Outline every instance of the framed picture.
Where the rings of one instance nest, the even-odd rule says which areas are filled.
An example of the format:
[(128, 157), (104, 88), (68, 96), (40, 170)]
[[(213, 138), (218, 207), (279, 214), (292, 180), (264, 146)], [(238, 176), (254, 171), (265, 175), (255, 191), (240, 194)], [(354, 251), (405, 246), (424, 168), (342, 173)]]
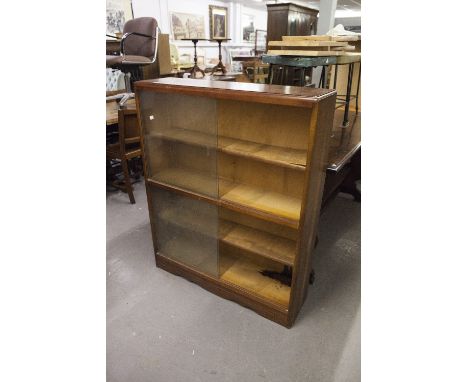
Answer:
[(212, 39), (224, 39), (228, 38), (228, 8), (219, 6), (209, 5), (210, 37)]
[(132, 4), (131, 0), (106, 0), (106, 33), (111, 34), (122, 33), (125, 22), (134, 18)]
[(253, 15), (246, 14), (242, 14), (241, 24), (243, 37), (243, 41), (246, 42), (254, 43), (255, 39), (255, 28), (254, 24), (255, 18)]
[(266, 41), (267, 31), (265, 30), (261, 30), (257, 29), (256, 31), (255, 29), (255, 54), (257, 55), (266, 52)]
[(179, 40), (185, 38), (205, 38), (205, 19), (203, 15), (191, 14), (186, 13), (172, 12), (171, 17), (172, 33), (174, 40)]

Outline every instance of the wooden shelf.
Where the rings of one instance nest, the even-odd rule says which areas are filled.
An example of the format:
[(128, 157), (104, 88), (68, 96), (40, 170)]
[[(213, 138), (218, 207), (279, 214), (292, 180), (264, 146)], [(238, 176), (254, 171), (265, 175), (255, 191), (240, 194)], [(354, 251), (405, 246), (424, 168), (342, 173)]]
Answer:
[(256, 187), (242, 184), (238, 184), (225, 179), (220, 179), (217, 185), (216, 178), (210, 177), (203, 173), (181, 168), (170, 168), (156, 174), (151, 179), (156, 183), (162, 183), (168, 186), (173, 186), (185, 190), (189, 193), (194, 193), (210, 196), (214, 202), (218, 201), (217, 195), (219, 187), (219, 204), (229, 207), (239, 207), (246, 213), (257, 211), (262, 214), (252, 214), (256, 217), (263, 217), (264, 214), (270, 220), (280, 224), (285, 224), (293, 228), (298, 228), (301, 208), (301, 199), (266, 190)]
[(306, 166), (307, 154), (306, 150), (299, 150), (295, 149), (256, 143), (237, 139), (220, 136), (218, 144), (219, 146), (219, 150), (226, 153), (250, 158), (272, 164), (304, 171)]
[(211, 177), (204, 173), (186, 169), (173, 167), (166, 169), (155, 174), (152, 178), (154, 181), (166, 184), (170, 186), (174, 186), (190, 191), (217, 198), (218, 188), (217, 180), (215, 177)]
[(242, 140), (234, 138), (219, 136), (218, 143), (215, 135), (213, 135), (197, 131), (178, 128), (169, 128), (160, 130), (156, 133), (151, 133), (150, 137), (178, 142), (205, 147), (214, 148), (218, 147), (219, 151), (234, 155), (253, 159), (280, 166), (304, 171), (306, 166), (307, 154), (306, 150), (301, 150), (264, 144)]
[(271, 261), (260, 259), (253, 260), (248, 258), (234, 256), (228, 253), (222, 253), (220, 256), (220, 268), (226, 270), (220, 275), (220, 279), (224, 281), (245, 289), (258, 295), (283, 307), (287, 308), (289, 304), (290, 294), (291, 288), (274, 279), (263, 275), (259, 272), (268, 269), (272, 269), (271, 265)]
[(227, 192), (223, 193), (220, 199), (228, 203), (232, 203), (252, 209), (260, 211), (269, 215), (288, 220), (291, 227), (297, 228), (299, 222), (301, 207), (301, 199), (266, 190), (256, 187), (243, 184), (230, 183)]
[(226, 221), (220, 221), (220, 239), (222, 242), (249, 252), (275, 261), (293, 267), (296, 249), (296, 243), (292, 240), (281, 237), (249, 227)]
[(212, 222), (213, 216), (208, 217), (201, 213), (173, 208), (166, 208), (157, 215), (166, 224), (171, 224), (188, 231), (212, 238), (217, 235), (220, 241), (233, 247), (241, 249), (255, 255), (270, 259), (279, 263), (290, 266), (294, 265), (296, 246), (295, 241), (278, 236), (240, 224), (225, 220), (219, 220), (218, 233)]
[(179, 142), (188, 144), (193, 145), (216, 148), (217, 144), (217, 139), (216, 135), (204, 133), (199, 131), (191, 130), (181, 128), (172, 128), (159, 129), (157, 132), (153, 132), (148, 136), (151, 138), (155, 138)]

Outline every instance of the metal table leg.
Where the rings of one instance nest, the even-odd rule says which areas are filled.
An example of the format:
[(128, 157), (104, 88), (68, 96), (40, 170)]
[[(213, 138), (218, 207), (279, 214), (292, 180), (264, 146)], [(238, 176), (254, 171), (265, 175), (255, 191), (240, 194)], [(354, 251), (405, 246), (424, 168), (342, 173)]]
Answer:
[(359, 96), (360, 86), (361, 68), (361, 61), (359, 64), (359, 70), (357, 86), (356, 99), (356, 115), (358, 114), (359, 108)]
[(345, 109), (343, 123), (343, 127), (345, 127), (348, 125), (349, 121), (348, 117), (351, 94), (352, 84), (352, 80), (354, 67), (354, 63), (350, 63), (349, 65), (348, 76), (347, 88), (345, 105)]
[(300, 85), (301, 87), (305, 86), (305, 68), (300, 68)]
[(349, 124), (349, 119), (348, 117), (349, 113), (349, 109), (351, 94), (352, 84), (352, 80), (354, 68), (354, 63), (350, 63), (348, 68), (348, 77), (347, 88), (345, 104), (345, 108), (342, 126), (341, 127), (341, 131), (340, 144), (342, 144), (344, 140), (345, 131)]
[(338, 69), (339, 65), (335, 65), (334, 81), (333, 89), (336, 89), (337, 81)]
[(326, 88), (326, 81), (327, 77), (326, 74), (328, 66), (327, 65), (323, 65), (320, 79), (319, 83), (319, 87), (324, 88)]

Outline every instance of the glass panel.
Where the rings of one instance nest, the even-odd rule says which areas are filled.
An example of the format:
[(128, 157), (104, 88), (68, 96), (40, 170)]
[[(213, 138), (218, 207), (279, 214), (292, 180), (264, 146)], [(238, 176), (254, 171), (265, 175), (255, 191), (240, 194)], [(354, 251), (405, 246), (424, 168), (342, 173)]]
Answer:
[(216, 205), (182, 196), (173, 192), (154, 188), (152, 194), (155, 218), (155, 230), (158, 253), (163, 256), (171, 258), (199, 271), (213, 276), (218, 277), (218, 209)]
[(145, 153), (148, 166), (148, 177), (159, 182), (197, 193), (217, 198), (218, 193), (217, 180), (217, 117), (216, 100), (207, 98), (176, 94), (158, 93), (143, 90), (140, 94), (140, 107), (142, 126), (146, 144)]

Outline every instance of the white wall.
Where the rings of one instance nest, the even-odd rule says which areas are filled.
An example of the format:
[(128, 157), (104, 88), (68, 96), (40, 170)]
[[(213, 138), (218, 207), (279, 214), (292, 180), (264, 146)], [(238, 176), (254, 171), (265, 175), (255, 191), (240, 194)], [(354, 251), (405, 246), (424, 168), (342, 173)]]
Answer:
[[(132, 4), (134, 13), (134, 17), (155, 17), (162, 32), (171, 35), (171, 30), (170, 13), (175, 12), (190, 13), (203, 15), (205, 19), (205, 37), (209, 39), (209, 5), (215, 5), (227, 7), (229, 17), (228, 22), (228, 26), (230, 42), (223, 44), (223, 61), (226, 62), (227, 54), (227, 48), (248, 47), (253, 48), (253, 44), (245, 43), (242, 41), (241, 18), (243, 13), (255, 16), (255, 28), (266, 30), (267, 22), (267, 10), (266, 5), (263, 5), (264, 9), (258, 9), (244, 6), (242, 2), (236, 1), (196, 0), (132, 0)], [(197, 51), (199, 56), (203, 56), (207, 59), (213, 59), (218, 57), (218, 48), (216, 43), (202, 41), (197, 44)], [(184, 41), (173, 41), (171, 38), (171, 42), (178, 46), (179, 54), (193, 54), (193, 43)]]
[[(232, 40), (229, 44), (238, 46), (241, 45), (250, 45), (242, 43), (242, 35), (240, 22), (242, 13), (250, 14), (255, 16), (255, 25), (257, 29), (262, 29), (266, 30), (267, 22), (267, 10), (265, 5), (263, 10), (247, 7), (238, 2), (230, 1), (200, 0), (132, 0), (134, 13), (134, 17), (141, 17), (148, 16), (156, 18), (163, 33), (171, 34), (170, 16), (170, 12), (181, 12), (199, 14), (205, 16), (205, 28), (206, 38), (209, 38), (209, 5), (215, 5), (228, 7), (229, 15), (228, 25), (229, 31), (229, 36)], [(184, 46), (191, 45), (191, 43), (181, 42), (175, 42), (179, 46)]]

